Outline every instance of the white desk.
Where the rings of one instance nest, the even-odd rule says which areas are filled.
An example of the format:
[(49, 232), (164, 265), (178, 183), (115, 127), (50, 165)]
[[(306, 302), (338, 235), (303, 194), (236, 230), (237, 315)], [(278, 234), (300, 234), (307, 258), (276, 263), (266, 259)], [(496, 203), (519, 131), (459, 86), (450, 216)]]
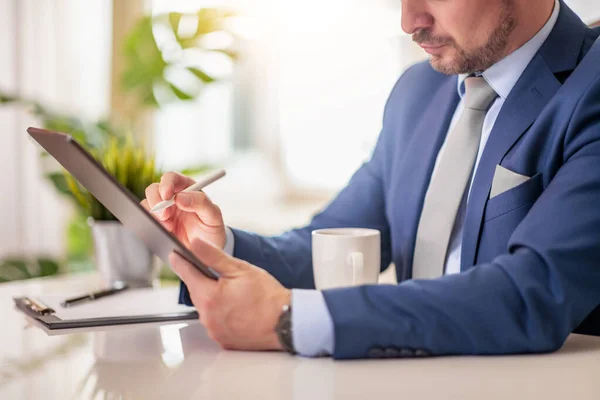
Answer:
[(600, 338), (572, 335), (560, 352), (546, 355), (495, 357), (465, 357), (337, 362), (327, 359), (305, 359), (281, 353), (252, 353), (221, 351), (207, 336), (199, 323), (158, 326), (115, 328), (105, 331), (49, 336), (37, 327), (26, 328), (26, 318), (13, 308), (12, 295), (62, 293), (65, 288), (87, 290), (98, 283), (94, 274), (65, 278), (44, 279), (0, 285), (0, 399), (192, 399), (305, 399), (309, 400), (350, 399), (458, 399), (463, 400), (522, 399), (600, 399)]

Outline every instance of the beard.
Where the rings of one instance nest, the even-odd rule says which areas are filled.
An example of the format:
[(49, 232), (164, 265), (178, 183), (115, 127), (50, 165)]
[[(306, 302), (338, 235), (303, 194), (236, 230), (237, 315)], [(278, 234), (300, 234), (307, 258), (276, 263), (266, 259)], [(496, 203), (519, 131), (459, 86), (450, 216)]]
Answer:
[(500, 17), (499, 22), (490, 35), (486, 43), (474, 49), (470, 50), (459, 47), (452, 38), (447, 38), (437, 37), (431, 34), (431, 31), (426, 29), (417, 31), (413, 36), (413, 40), (417, 43), (426, 43), (430, 45), (448, 45), (456, 48), (456, 57), (452, 60), (445, 62), (441, 56), (435, 55), (430, 58), (430, 63), (434, 70), (447, 75), (470, 74), (483, 71), (487, 69), (503, 58), (509, 42), (510, 36), (516, 26), (517, 22), (516, 18), (511, 11), (512, 0), (505, 0), (503, 10)]

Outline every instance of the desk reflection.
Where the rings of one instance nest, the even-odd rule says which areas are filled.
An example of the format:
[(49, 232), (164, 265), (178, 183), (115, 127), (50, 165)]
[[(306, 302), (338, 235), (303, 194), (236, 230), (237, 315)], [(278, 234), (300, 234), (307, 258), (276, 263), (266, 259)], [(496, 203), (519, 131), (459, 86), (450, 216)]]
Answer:
[(278, 399), (288, 398), (299, 399), (317, 398), (326, 400), (333, 397), (333, 369), (321, 367), (328, 363), (317, 362), (321, 366), (316, 368), (315, 360), (301, 359), (281, 353), (260, 353), (224, 351), (206, 335), (204, 328), (198, 323), (192, 323), (97, 332), (93, 332), (94, 363), (79, 384), (74, 398), (163, 399), (167, 398), (188, 399), (230, 399), (245, 398)]
[(218, 345), (208, 338), (202, 326), (197, 323), (142, 327), (131, 329), (93, 332), (93, 346), (95, 360), (90, 370), (83, 378), (74, 397), (81, 398), (161, 399), (171, 395), (182, 399), (190, 398), (190, 394), (200, 382), (199, 377), (205, 367), (213, 363), (220, 351)]

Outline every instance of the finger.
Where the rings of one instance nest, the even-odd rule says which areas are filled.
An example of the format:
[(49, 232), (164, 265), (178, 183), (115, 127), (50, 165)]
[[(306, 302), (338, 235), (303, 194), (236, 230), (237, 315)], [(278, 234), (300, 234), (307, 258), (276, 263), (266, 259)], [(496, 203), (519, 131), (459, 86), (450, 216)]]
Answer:
[[(147, 202), (149, 209), (151, 209), (163, 200), (159, 192), (159, 183), (153, 183), (146, 188), (145, 193)], [(167, 209), (154, 213), (157, 219), (164, 221), (168, 219), (173, 215), (174, 211), (171, 206)]]
[(179, 192), (190, 186), (195, 182), (190, 178), (181, 174), (174, 172), (168, 172), (161, 177), (159, 188), (159, 192), (162, 199), (167, 200), (172, 198), (174, 194)]
[(217, 247), (205, 241), (198, 239), (194, 239), (191, 243), (191, 249), (198, 259), (224, 277), (229, 276), (238, 272), (243, 268), (243, 263), (233, 257), (230, 256)]
[(175, 198), (175, 202), (178, 208), (185, 211), (196, 213), (205, 225), (215, 227), (219, 227), (223, 225), (223, 220), (221, 211), (218, 206), (216, 206), (204, 192), (200, 192), (194, 191), (195, 192), (178, 193)]
[(176, 225), (176, 222), (172, 220), (166, 219), (168, 220), (160, 221), (160, 222), (165, 229), (170, 232), (173, 232)]
[(157, 204), (163, 201), (159, 193), (159, 184), (155, 182), (155, 183), (150, 184), (145, 190), (145, 194), (148, 206), (150, 209), (154, 207)]
[(214, 280), (207, 277), (195, 267), (181, 256), (175, 252), (174, 252), (169, 255), (169, 262), (173, 270), (188, 287), (188, 289), (196, 293), (205, 298), (213, 296), (217, 286), (217, 281)]
[[(172, 232), (175, 226), (175, 221), (172, 221), (167, 219), (163, 221), (162, 220), (161, 223), (169, 232)], [(145, 209), (149, 212), (150, 212), (150, 207), (146, 198), (139, 204)], [(166, 218), (170, 218), (170, 215), (169, 217)]]

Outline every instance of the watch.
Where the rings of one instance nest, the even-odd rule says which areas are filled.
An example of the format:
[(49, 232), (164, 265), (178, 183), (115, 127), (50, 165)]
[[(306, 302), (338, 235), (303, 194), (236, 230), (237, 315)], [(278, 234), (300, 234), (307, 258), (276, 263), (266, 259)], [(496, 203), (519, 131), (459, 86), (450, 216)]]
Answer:
[(284, 305), (280, 316), (275, 328), (276, 333), (279, 341), (284, 350), (292, 354), (297, 354), (293, 344), (292, 325), (292, 321), (291, 314), (292, 310), (291, 305)]

